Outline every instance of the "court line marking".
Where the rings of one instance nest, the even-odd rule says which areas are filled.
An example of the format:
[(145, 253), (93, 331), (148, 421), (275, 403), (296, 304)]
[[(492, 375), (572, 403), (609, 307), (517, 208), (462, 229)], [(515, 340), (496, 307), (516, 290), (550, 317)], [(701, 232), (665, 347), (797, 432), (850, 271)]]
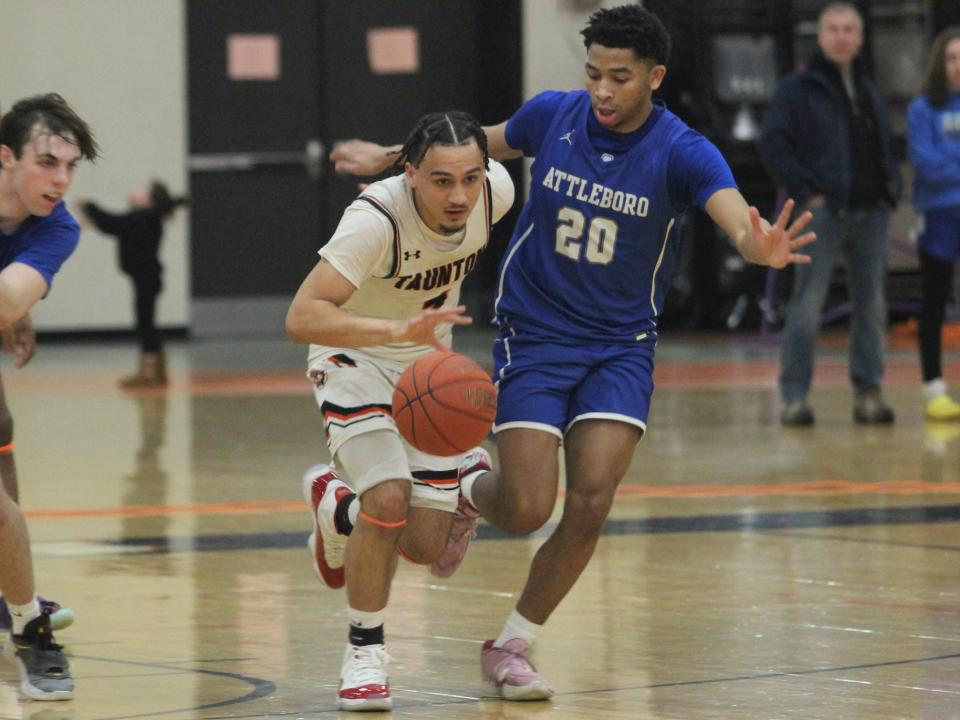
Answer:
[[(667, 516), (640, 518), (610, 518), (604, 525), (602, 533), (606, 537), (619, 535), (724, 532), (753, 532), (759, 534), (763, 531), (806, 528), (952, 523), (960, 523), (960, 505), (933, 505), (884, 508), (863, 508), (824, 510), (760, 512), (754, 511), (726, 514)], [(91, 554), (104, 555), (102, 548), (116, 548), (118, 554), (158, 554), (182, 552), (204, 552), (250, 550), (288, 549), (304, 546), (305, 531), (275, 531), (255, 533), (224, 533), (189, 536), (165, 536), (137, 537), (81, 542), (76, 549), (61, 541), (56, 541), (47, 546), (41, 541), (33, 544), (34, 554), (56, 556), (58, 552), (73, 556), (81, 554), (83, 547), (92, 546)], [(523, 540), (546, 538), (555, 530), (557, 523), (552, 521), (528, 536), (518, 536), (504, 532), (488, 524), (480, 524), (477, 539), (486, 540), (500, 539)], [(960, 547), (940, 546), (935, 549), (958, 551)]]
[[(553, 696), (553, 701), (561, 699), (594, 695), (668, 688), (784, 678), (794, 678), (824, 673), (860, 670), (960, 659), (960, 652), (928, 657), (831, 667), (722, 677), (718, 678), (685, 680), (669, 682), (575, 691), (558, 693)], [(395, 697), (394, 711), (410, 710), (419, 707), (436, 707), (475, 704), (487, 702), (510, 703), (493, 697), (431, 702), (407, 702), (403, 699)], [(244, 717), (282, 717), (297, 714), (302, 714), (306, 711), (285, 711), (252, 715), (235, 715), (210, 717), (205, 720), (237, 720)], [(313, 711), (319, 716), (339, 716), (337, 709)], [(932, 688), (922, 688), (907, 686), (893, 686), (930, 692), (954, 692)], [(543, 709), (552, 709), (550, 705), (544, 704)], [(842, 677), (831, 680), (843, 681)]]
[[(831, 497), (864, 494), (889, 494), (912, 495), (933, 494), (960, 495), (960, 482), (939, 482), (900, 480), (867, 483), (838, 480), (818, 480), (776, 485), (713, 485), (659, 486), (624, 484), (617, 489), (617, 497), (626, 498), (698, 498), (758, 496), (785, 496), (790, 495)], [(181, 515), (230, 515), (271, 514), (279, 512), (304, 512), (303, 501), (269, 500), (213, 503), (195, 503), (164, 505), (133, 505), (109, 507), (32, 509), (25, 512), (26, 517), (33, 519), (75, 519), (95, 517), (139, 517)], [(558, 499), (565, 495), (560, 490)]]
[(138, 714), (96, 718), (91, 720), (128, 720), (181, 713), (192, 712), (250, 702), (274, 693), (277, 689), (275, 683), (265, 679), (230, 672), (193, 668), (186, 668), (179, 671), (162, 662), (151, 662), (126, 660), (85, 655), (76, 655), (72, 657), (84, 660), (132, 666), (153, 668), (168, 671), (175, 670), (177, 674), (188, 673), (210, 675), (233, 679), (252, 685), (254, 689), (242, 696), (216, 702), (182, 708), (178, 708)]

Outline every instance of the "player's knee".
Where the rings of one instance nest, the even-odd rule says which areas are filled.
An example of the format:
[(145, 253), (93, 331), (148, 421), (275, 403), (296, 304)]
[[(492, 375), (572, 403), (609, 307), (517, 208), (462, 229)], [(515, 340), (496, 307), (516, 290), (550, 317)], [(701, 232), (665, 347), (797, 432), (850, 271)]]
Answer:
[(552, 514), (555, 498), (551, 497), (549, 501), (541, 496), (529, 496), (515, 499), (509, 506), (509, 518), (510, 530), (519, 534), (528, 534), (537, 530), (547, 522)]
[(512, 479), (504, 475), (501, 479), (498, 495), (506, 525), (503, 529), (520, 534), (528, 534), (542, 527), (551, 517), (556, 501), (556, 494), (557, 481), (555, 477), (537, 478), (534, 473), (521, 478)]
[(378, 521), (386, 523), (397, 523), (405, 520), (407, 516), (411, 492), (411, 485), (409, 481), (403, 480), (391, 480), (379, 484), (364, 493), (361, 497), (361, 512)]
[(599, 489), (584, 491), (569, 491), (567, 498), (567, 515), (576, 519), (575, 525), (578, 530), (588, 534), (599, 534), (607, 518), (613, 502), (614, 494), (612, 490)]

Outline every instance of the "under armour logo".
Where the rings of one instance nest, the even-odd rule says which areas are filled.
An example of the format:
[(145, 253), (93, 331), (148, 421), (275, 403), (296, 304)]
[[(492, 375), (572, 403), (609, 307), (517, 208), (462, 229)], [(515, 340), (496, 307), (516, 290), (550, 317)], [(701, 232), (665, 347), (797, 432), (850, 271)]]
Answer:
[(614, 160), (615, 158), (614, 156), (608, 153), (603, 153), (601, 156), (601, 160), (604, 162), (610, 162)]
[(572, 146), (572, 136), (575, 132), (575, 130), (572, 130), (567, 133), (563, 135), (559, 138), (560, 141), (564, 141), (568, 142), (568, 144)]
[(419, 259), (421, 257), (421, 253), (420, 249), (415, 251), (404, 251), (404, 260), (410, 260), (411, 258), (415, 259)]

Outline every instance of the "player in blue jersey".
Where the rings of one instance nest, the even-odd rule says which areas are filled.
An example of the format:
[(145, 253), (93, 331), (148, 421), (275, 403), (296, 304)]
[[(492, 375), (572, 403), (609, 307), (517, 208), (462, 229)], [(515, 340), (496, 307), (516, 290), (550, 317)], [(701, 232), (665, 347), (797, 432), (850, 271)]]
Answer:
[[(19, 368), (33, 355), (34, 340), (28, 312), (49, 291), (53, 277), (78, 244), (80, 228), (64, 205), (63, 199), (72, 182), (77, 164), (84, 158), (94, 159), (99, 151), (88, 126), (58, 94), (48, 94), (20, 100), (0, 121), (0, 324), (5, 346), (14, 353)], [(3, 481), (0, 493), (0, 589), (3, 593), (4, 612), (9, 615), (10, 634), (5, 651), (20, 671), (22, 693), (35, 700), (56, 700), (72, 698), (74, 685), (67, 661), (59, 645), (53, 642), (51, 619), (59, 607), (39, 600), (35, 591), (28, 533), (18, 502), (18, 486), (12, 455), (12, 421), (0, 388), (0, 473)]]
[(960, 27), (949, 27), (936, 37), (929, 52), (922, 93), (911, 102), (907, 112), (907, 130), (911, 160), (914, 170), (913, 205), (924, 217), (923, 231), (918, 239), (918, 254), (921, 282), (921, 310), (919, 318), (919, 344), (923, 382), (924, 412), (927, 419), (937, 421), (960, 421), (960, 404), (948, 394), (942, 370), (942, 337), (945, 312), (953, 283), (954, 265), (960, 258)]
[[(802, 230), (811, 217), (808, 212), (788, 226), (793, 203), (788, 201), (774, 226), (764, 222), (737, 190), (731, 171), (716, 148), (651, 97), (664, 79), (670, 41), (658, 18), (635, 4), (594, 12), (582, 34), (587, 50), (585, 91), (542, 93), (523, 105), (507, 122), (487, 129), (490, 153), (497, 158), (532, 157), (530, 194), (501, 263), (495, 306), (500, 332), (494, 347), (495, 377), (499, 391), (496, 431), (501, 472), (479, 471), (461, 478), (462, 508), (510, 532), (529, 533), (546, 523), (556, 503), (559, 475), (558, 446), (564, 450), (566, 489), (562, 519), (537, 553), (521, 598), (499, 637), (483, 644), (483, 675), (494, 692), (508, 699), (543, 699), (554, 691), (529, 661), (529, 651), (538, 631), (573, 585), (591, 558), (618, 486), (647, 427), (658, 319), (668, 287), (676, 243), (675, 222), (689, 205), (702, 206), (749, 261), (777, 267), (810, 261), (796, 251), (814, 238)], [(332, 154), (338, 170), (362, 174), (382, 170), (396, 149), (352, 140)]]

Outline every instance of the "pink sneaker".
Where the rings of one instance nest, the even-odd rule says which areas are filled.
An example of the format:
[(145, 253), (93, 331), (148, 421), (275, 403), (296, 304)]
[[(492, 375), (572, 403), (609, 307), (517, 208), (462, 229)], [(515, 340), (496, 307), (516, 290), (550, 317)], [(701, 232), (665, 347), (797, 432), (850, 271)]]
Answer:
[(502, 648), (494, 647), (492, 639), (484, 643), (481, 654), (482, 675), (485, 683), (494, 694), (508, 700), (542, 700), (550, 698), (554, 693), (553, 689), (537, 671), (528, 659), (529, 647), (525, 640), (515, 638), (506, 642)]
[(313, 568), (320, 579), (331, 588), (336, 589), (343, 587), (345, 583), (344, 564), (344, 554), (348, 537), (340, 534), (335, 527), (334, 514), (338, 501), (345, 495), (350, 494), (351, 490), (328, 465), (318, 465), (308, 469), (303, 478), (303, 489), (305, 500), (310, 507), (313, 524), (313, 531), (309, 537), (308, 544), (313, 561)]
[[(459, 498), (446, 548), (441, 556), (429, 567), (432, 575), (442, 578), (447, 578), (453, 575), (462, 563), (472, 538), (476, 536), (476, 530), (480, 513), (461, 493)], [(491, 458), (488, 452), (481, 447), (477, 447), (465, 454), (460, 464), (458, 476), (461, 480), (470, 474), (491, 470)]]

